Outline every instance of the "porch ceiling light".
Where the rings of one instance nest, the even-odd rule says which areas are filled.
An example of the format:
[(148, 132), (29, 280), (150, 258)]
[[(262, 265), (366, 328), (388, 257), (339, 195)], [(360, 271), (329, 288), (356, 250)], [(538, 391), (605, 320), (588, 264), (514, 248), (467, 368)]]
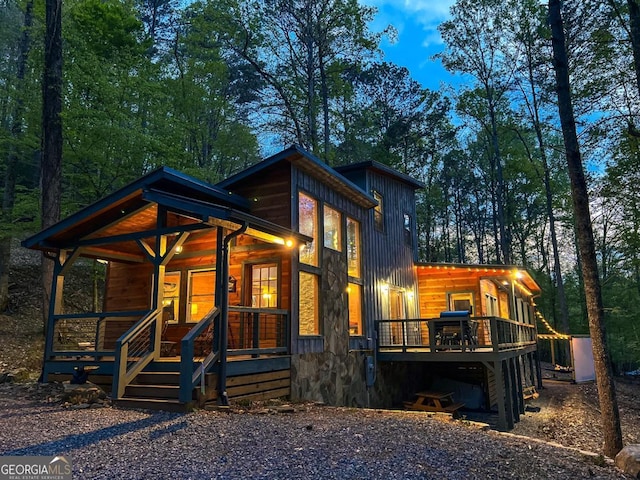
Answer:
[(382, 284), (381, 287), (382, 292), (387, 293), (389, 290), (389, 285), (387, 284)]
[(183, 247), (184, 246), (180, 245), (175, 248), (175, 253), (178, 254), (182, 253), (183, 249)]

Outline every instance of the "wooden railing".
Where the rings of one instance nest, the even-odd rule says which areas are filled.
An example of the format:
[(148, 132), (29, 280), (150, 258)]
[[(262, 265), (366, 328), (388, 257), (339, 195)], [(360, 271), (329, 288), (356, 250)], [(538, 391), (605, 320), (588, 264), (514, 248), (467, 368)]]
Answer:
[(97, 362), (101, 357), (112, 357), (115, 353), (115, 342), (122, 331), (119, 327), (109, 328), (114, 324), (118, 323), (130, 326), (135, 323), (141, 316), (146, 315), (149, 311), (122, 311), (118, 312), (99, 312), (68, 314), (61, 314), (53, 316), (53, 331), (49, 335), (50, 341), (47, 347), (46, 358), (51, 359), (77, 358), (90, 359)]
[(161, 326), (158, 322), (162, 322), (162, 308), (149, 312), (126, 332), (116, 341), (112, 394), (116, 399), (123, 398), (126, 386), (155, 358), (159, 357)]
[(288, 310), (267, 308), (257, 308), (234, 306), (229, 308), (229, 341), (228, 345), (229, 355), (251, 355), (256, 357), (262, 354), (280, 354), (289, 352), (289, 330), (290, 326)]
[(376, 322), (378, 351), (447, 352), (453, 351), (464, 352), (484, 352), (491, 351), (496, 352), (522, 348), (536, 344), (536, 326), (498, 317), (463, 317), (459, 318), (410, 319), (402, 320), (380, 320)]
[(205, 382), (205, 375), (218, 360), (220, 353), (219, 337), (220, 319), (220, 309), (214, 307), (181, 339), (180, 384), (179, 400), (184, 403), (191, 401), (193, 389), (200, 383)]

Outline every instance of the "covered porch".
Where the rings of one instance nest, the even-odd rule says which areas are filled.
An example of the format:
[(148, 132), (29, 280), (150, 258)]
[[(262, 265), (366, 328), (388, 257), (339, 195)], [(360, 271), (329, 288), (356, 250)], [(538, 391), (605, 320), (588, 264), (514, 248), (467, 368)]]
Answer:
[[(251, 215), (248, 201), (168, 168), (160, 168), (23, 242), (24, 247), (43, 250), (55, 265), (48, 316), (43, 369), (44, 381), (52, 374), (70, 375), (80, 368), (99, 367), (93, 374), (104, 376), (102, 384), (110, 381), (111, 397), (118, 400), (133, 396), (142, 374), (156, 373), (173, 374), (171, 379), (157, 375), (158, 385), (171, 384), (169, 403), (188, 405), (197, 398), (196, 387), (205, 395), (226, 404), (227, 396), (210, 393), (227, 392), (227, 376), (288, 370), (290, 325), (288, 297), (291, 249), (307, 238)], [(64, 311), (64, 278), (80, 258), (97, 259), (106, 269), (105, 289), (101, 304), (91, 311)], [(270, 302), (255, 294), (255, 290), (277, 292), (278, 302)], [(267, 266), (255, 266), (248, 258), (256, 253), (270, 260)], [(243, 367), (229, 368), (231, 358), (249, 362)]]

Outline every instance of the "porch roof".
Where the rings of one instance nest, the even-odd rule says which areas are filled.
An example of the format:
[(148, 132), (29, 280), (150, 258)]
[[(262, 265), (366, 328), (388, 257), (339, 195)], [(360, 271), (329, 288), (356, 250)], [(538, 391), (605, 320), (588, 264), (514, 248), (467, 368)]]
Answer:
[[(286, 238), (300, 242), (311, 241), (308, 237), (248, 214), (248, 202), (243, 198), (166, 167), (162, 167), (137, 180), (23, 241), (22, 245), (27, 248), (54, 251), (82, 247), (82, 255), (107, 259), (114, 258), (140, 262), (143, 256), (135, 241), (161, 234), (167, 235), (187, 231), (194, 231), (217, 226), (235, 230), (246, 223), (248, 234), (266, 241), (284, 244)], [(158, 224), (158, 208), (168, 212), (165, 224)]]
[(378, 202), (370, 195), (340, 173), (309, 152), (297, 145), (292, 146), (236, 174), (217, 184), (221, 189), (231, 190), (245, 180), (261, 173), (275, 165), (286, 161), (297, 168), (330, 186), (335, 190), (356, 203), (366, 208), (374, 208)]
[(506, 281), (510, 282), (514, 281), (526, 289), (531, 296), (536, 296), (541, 293), (541, 289), (531, 274), (527, 269), (520, 266), (512, 265), (490, 264), (465, 264), (443, 263), (417, 263), (418, 275), (424, 272), (431, 275), (438, 274), (445, 275), (454, 271), (465, 271), (475, 277), (490, 278), (499, 281)]

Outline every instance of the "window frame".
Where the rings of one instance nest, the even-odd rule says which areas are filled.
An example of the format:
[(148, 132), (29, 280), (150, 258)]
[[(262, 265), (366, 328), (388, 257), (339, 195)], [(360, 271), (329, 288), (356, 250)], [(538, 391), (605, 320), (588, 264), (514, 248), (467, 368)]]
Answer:
[[(304, 270), (299, 270), (298, 275), (298, 287), (299, 292), (302, 291), (302, 277), (307, 276), (314, 279), (312, 302), (314, 331), (310, 332), (307, 331), (303, 332), (301, 328), (302, 326), (303, 312), (305, 311), (302, 307), (301, 302), (303, 298), (299, 293), (298, 298), (298, 337), (317, 337), (323, 335), (321, 321), (319, 300), (320, 290), (320, 275)], [(309, 298), (308, 289), (305, 298)]]
[[(347, 273), (349, 278), (361, 278), (362, 274), (362, 266), (361, 253), (362, 249), (361, 234), (361, 223), (357, 220), (347, 215), (346, 218), (346, 244), (347, 266)], [(353, 236), (355, 248), (353, 249), (355, 252), (355, 268), (351, 269), (351, 254), (352, 250), (350, 241), (352, 238), (349, 227), (350, 223), (355, 226), (355, 230)]]
[[(323, 223), (322, 227), (323, 233), (323, 246), (335, 251), (342, 252), (343, 248), (342, 229), (343, 231), (342, 220), (342, 212), (326, 203), (323, 203)], [(337, 216), (337, 222), (328, 222), (327, 219), (335, 216)], [(336, 231), (328, 230), (329, 225), (336, 226)], [(327, 235), (330, 234), (334, 241), (327, 242)]]
[[(298, 194), (297, 210), (298, 220), (298, 231), (301, 233), (313, 238), (312, 242), (301, 245), (298, 253), (299, 257), (299, 262), (302, 264), (317, 267), (319, 266), (319, 248), (318, 235), (320, 230), (319, 215), (319, 209), (320, 203), (317, 198), (299, 189)], [(309, 232), (301, 228), (301, 202), (303, 197), (309, 199), (314, 206), (313, 211), (313, 232)], [(304, 253), (307, 249), (312, 251), (309, 253)], [(312, 257), (309, 263), (307, 256)]]
[(373, 219), (374, 227), (377, 231), (382, 232), (386, 231), (385, 230), (384, 205), (384, 198), (382, 194), (376, 190), (372, 190), (372, 197), (376, 200), (377, 204), (373, 209)]

